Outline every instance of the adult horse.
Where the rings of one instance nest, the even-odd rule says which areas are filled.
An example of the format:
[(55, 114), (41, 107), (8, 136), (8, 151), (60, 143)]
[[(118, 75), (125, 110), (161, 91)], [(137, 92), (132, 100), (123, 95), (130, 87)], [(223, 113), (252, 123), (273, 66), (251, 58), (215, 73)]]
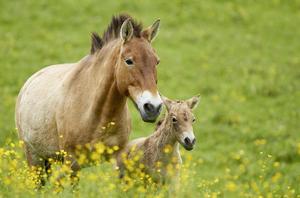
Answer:
[[(139, 111), (143, 120), (147, 122), (154, 122), (159, 115), (162, 102), (157, 89), (157, 81), (156, 66), (160, 61), (150, 43), (157, 34), (159, 26), (159, 20), (143, 31), (142, 26), (127, 15), (120, 15), (113, 18), (102, 38), (94, 32), (92, 36), (91, 53), (76, 63), (53, 65), (40, 70), (28, 79), (21, 90), (17, 100), (15, 117), (20, 139), (24, 141), (27, 160), (29, 165), (44, 167), (49, 157), (53, 157), (57, 151), (64, 150), (70, 154), (71, 168), (76, 172), (80, 167), (76, 160), (75, 151), (77, 145), (94, 144), (101, 142), (108, 146), (118, 145), (122, 149), (128, 141), (130, 130), (130, 120), (127, 103), (127, 97), (131, 99)], [(103, 127), (112, 122), (116, 124), (107, 132)]]

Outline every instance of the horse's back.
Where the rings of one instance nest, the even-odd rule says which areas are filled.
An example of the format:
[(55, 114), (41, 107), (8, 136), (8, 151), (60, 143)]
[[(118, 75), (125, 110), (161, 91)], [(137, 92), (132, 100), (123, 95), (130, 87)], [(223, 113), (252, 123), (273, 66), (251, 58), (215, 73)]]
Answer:
[(72, 66), (74, 64), (62, 64), (60, 65), (55, 65), (49, 66), (37, 72), (29, 78), (23, 86), (19, 94), (17, 101), (15, 118), (20, 138), (26, 143), (31, 146), (34, 150), (38, 150), (41, 155), (46, 155), (59, 149), (58, 146), (58, 137), (56, 129), (55, 116), (55, 110), (62, 96), (63, 80)]

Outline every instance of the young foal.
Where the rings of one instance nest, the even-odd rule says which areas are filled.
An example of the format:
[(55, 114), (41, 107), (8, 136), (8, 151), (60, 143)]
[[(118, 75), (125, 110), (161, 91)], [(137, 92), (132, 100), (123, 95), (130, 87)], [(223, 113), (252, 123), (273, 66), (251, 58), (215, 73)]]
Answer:
[(120, 153), (117, 160), (117, 164), (120, 170), (120, 177), (123, 177), (128, 168), (126, 166), (126, 161), (132, 160), (138, 156), (139, 158), (136, 165), (142, 164), (145, 168), (144, 171), (152, 176), (155, 181), (164, 181), (168, 175), (167, 166), (171, 164), (173, 165), (173, 170), (178, 170), (178, 167), (182, 162), (179, 150), (179, 143), (187, 150), (192, 150), (195, 144), (196, 139), (195, 138), (192, 125), (195, 120), (192, 110), (196, 107), (199, 101), (199, 96), (195, 96), (188, 100), (184, 101), (173, 101), (165, 98), (163, 100), (167, 110), (165, 117), (159, 123), (154, 133), (148, 137), (139, 138), (134, 140), (129, 143), (122, 153)]

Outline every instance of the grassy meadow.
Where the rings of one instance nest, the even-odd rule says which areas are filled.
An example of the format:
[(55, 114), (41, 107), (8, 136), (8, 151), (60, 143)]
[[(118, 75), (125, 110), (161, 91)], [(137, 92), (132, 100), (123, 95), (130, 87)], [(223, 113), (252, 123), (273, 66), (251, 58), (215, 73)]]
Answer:
[[(102, 1), (86, 0), (42, 1), (24, 0), (8, 1), (0, 0), (0, 193), (0, 197), (51, 197), (55, 196), (64, 197), (196, 197), (300, 197), (300, 0), (272, 0), (268, 1), (248, 0), (214, 0), (210, 1), (190, 0), (176, 0), (172, 1), (156, 0), (142, 0)], [(184, 166), (181, 175), (180, 185), (175, 195), (164, 186), (146, 186), (134, 184), (128, 187), (120, 182), (110, 163), (105, 163), (83, 169), (80, 174), (80, 180), (76, 190), (68, 186), (58, 191), (50, 181), (43, 190), (34, 190), (18, 140), (14, 122), (14, 109), (16, 97), (23, 83), (35, 72), (48, 65), (59, 63), (76, 62), (90, 52), (90, 32), (95, 31), (102, 33), (110, 21), (111, 16), (122, 12), (127, 12), (147, 26), (157, 18), (161, 19), (160, 33), (153, 44), (160, 58), (161, 62), (158, 68), (159, 89), (162, 94), (174, 99), (184, 99), (200, 93), (202, 102), (195, 111), (197, 120), (193, 127), (197, 139), (196, 148), (189, 153), (182, 149)], [(154, 124), (144, 123), (131, 104), (132, 128), (131, 138), (150, 135), (154, 129)]]

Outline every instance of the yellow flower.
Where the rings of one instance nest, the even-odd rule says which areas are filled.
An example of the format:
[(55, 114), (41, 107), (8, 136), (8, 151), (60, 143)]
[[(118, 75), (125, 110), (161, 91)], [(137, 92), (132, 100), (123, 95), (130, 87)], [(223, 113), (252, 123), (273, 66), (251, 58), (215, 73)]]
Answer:
[(79, 157), (78, 162), (79, 164), (83, 164), (86, 163), (87, 159), (85, 155), (83, 154), (82, 153)]
[(139, 186), (137, 190), (138, 192), (142, 192), (142, 193), (146, 192), (146, 190), (143, 186)]
[(114, 190), (116, 188), (115, 184), (111, 183), (109, 185), (109, 189), (112, 190)]
[(119, 150), (119, 146), (115, 145), (114, 147), (113, 145), (113, 150), (115, 151)]
[(251, 183), (251, 187), (255, 192), (259, 192), (259, 190), (258, 186), (256, 182), (252, 181)]
[(168, 153), (167, 154), (172, 152), (172, 146), (170, 145), (166, 145), (164, 149), (164, 153)]
[(226, 187), (227, 190), (231, 192), (233, 192), (237, 190), (237, 187), (235, 183), (231, 181), (229, 182), (227, 182)]
[(21, 140), (18, 142), (18, 146), (21, 147), (24, 145), (24, 141)]
[(104, 153), (105, 149), (105, 145), (102, 143), (97, 143), (95, 146), (96, 151), (99, 155), (100, 154)]
[(272, 182), (275, 183), (282, 177), (282, 174), (280, 172), (276, 172), (275, 175), (272, 176)]
[(140, 169), (142, 169), (146, 166), (144, 164), (140, 163), (139, 166)]
[(162, 166), (162, 164), (159, 160), (158, 162), (157, 160), (156, 165), (157, 168)]
[(115, 151), (113, 149), (109, 148), (107, 148), (107, 153), (109, 154), (111, 154)]
[(268, 142), (264, 139), (256, 139), (254, 142), (254, 144), (257, 146), (264, 145)]
[(274, 162), (273, 166), (277, 168), (278, 167), (280, 166), (280, 163), (278, 162)]
[(5, 152), (6, 151), (2, 148), (0, 148), (0, 158)]

